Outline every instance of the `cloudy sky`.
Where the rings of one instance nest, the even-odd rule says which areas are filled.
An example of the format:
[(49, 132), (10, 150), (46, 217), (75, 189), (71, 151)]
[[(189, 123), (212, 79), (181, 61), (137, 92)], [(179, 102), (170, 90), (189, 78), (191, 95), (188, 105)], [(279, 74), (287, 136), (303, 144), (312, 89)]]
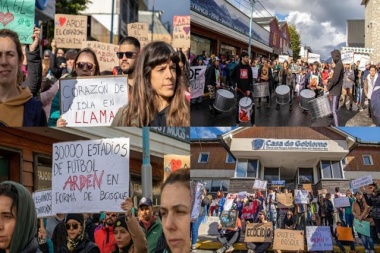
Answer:
[[(321, 54), (321, 60), (326, 59), (330, 57), (330, 53), (334, 48), (339, 49), (346, 44), (346, 19), (364, 19), (364, 6), (361, 6), (361, 0), (346, 0), (342, 1), (332, 0), (259, 0), (260, 3), (255, 4), (256, 11), (253, 15), (258, 17), (269, 16), (269, 13), (276, 15), (279, 20), (286, 20), (288, 23), (296, 25), (297, 29), (301, 36), (301, 43), (311, 47), (314, 53)], [(248, 5), (249, 0), (231, 0), (231, 2), (241, 2), (241, 6)], [(264, 9), (261, 5), (265, 7)]]
[[(168, 20), (171, 24), (173, 20), (173, 16), (182, 15), (190, 15), (190, 1), (188, 0), (179, 0), (175, 1), (171, 0), (155, 0), (155, 10), (163, 10), (164, 12), (162, 19), (163, 23), (168, 22)], [(152, 8), (152, 0), (148, 0), (148, 9), (151, 10)]]

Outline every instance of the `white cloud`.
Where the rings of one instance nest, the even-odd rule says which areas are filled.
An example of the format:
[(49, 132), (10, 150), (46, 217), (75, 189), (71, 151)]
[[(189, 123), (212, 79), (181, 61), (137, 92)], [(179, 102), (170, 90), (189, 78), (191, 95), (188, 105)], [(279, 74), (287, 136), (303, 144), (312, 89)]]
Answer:
[(232, 130), (234, 128), (230, 127), (216, 127), (217, 131), (218, 130), (223, 134), (226, 132), (228, 132)]
[(212, 138), (216, 138), (217, 136), (217, 135), (213, 130), (213, 128), (209, 127), (191, 127), (191, 138), (195, 139)]

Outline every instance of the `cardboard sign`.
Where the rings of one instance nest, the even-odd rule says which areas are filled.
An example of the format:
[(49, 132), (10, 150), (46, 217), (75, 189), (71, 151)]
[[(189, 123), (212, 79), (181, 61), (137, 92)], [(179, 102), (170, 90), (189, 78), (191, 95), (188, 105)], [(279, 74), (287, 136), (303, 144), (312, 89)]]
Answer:
[(207, 67), (208, 66), (191, 66), (190, 69), (190, 85), (191, 99), (192, 99), (203, 96), (204, 94), (205, 78), (205, 74)]
[(244, 242), (257, 242), (261, 243), (266, 242), (272, 243), (273, 239), (273, 225), (270, 221), (266, 223), (251, 223), (246, 225), (245, 235)]
[(293, 207), (293, 197), (292, 193), (277, 193), (277, 196), (278, 208), (282, 208)]
[(312, 189), (312, 185), (310, 184), (303, 184), (302, 187), (306, 190), (310, 192), (314, 191)]
[(223, 210), (220, 216), (220, 224), (221, 224), (223, 229), (234, 228), (236, 227), (236, 223), (238, 215), (238, 212), (235, 210), (231, 210), (229, 211)]
[(82, 43), (87, 40), (87, 16), (75, 15), (59, 14), (55, 14), (55, 26), (54, 37), (56, 41), (57, 48), (69, 48), (74, 49), (72, 48), (82, 49)]
[(126, 26), (128, 26), (128, 36), (131, 36), (137, 38), (140, 43), (140, 48), (142, 49), (144, 47), (151, 41), (148, 35), (149, 29), (149, 25), (146, 23), (136, 22), (134, 23), (130, 23)]
[(173, 19), (173, 31), (172, 46), (175, 48), (180, 48), (185, 49), (190, 48), (190, 16), (174, 16)]
[(190, 168), (190, 155), (172, 155), (168, 154), (170, 155), (164, 155), (164, 181), (168, 177), (170, 173), (176, 171), (176, 170), (186, 168)]
[(357, 219), (354, 219), (354, 227), (356, 232), (364, 235), (369, 237), (370, 235), (370, 222), (363, 220), (361, 222)]
[(53, 171), (52, 188), (52, 199), (53, 213), (94, 213), (103, 211), (118, 212), (123, 212), (120, 205), (125, 198), (129, 196), (129, 163), (130, 149), (129, 138), (114, 138), (108, 139), (57, 143), (53, 144), (53, 156), (52, 167)]
[(322, 190), (318, 190), (318, 195), (325, 194), (329, 193), (328, 192), (327, 189), (320, 189)]
[(351, 188), (354, 189), (358, 189), (363, 186), (369, 185), (369, 184), (373, 183), (372, 175), (369, 174), (369, 175), (364, 176), (360, 178), (356, 179), (351, 182)]
[(49, 217), (54, 215), (52, 211), (52, 191), (51, 189), (49, 190), (39, 191), (33, 192), (32, 197), (34, 201), (36, 213), (37, 213), (37, 218)]
[(345, 51), (347, 52), (342, 52), (341, 57), (343, 65), (344, 64), (352, 64), (354, 61), (354, 52), (352, 51)]
[(251, 67), (252, 71), (252, 75), (254, 79), (258, 78), (258, 67)]
[(62, 118), (67, 121), (68, 126), (110, 126), (119, 108), (128, 103), (128, 93), (127, 76), (101, 76), (103, 77), (81, 78), (72, 78), (60, 79), (60, 106)]
[(326, 226), (306, 226), (306, 233), (307, 245), (308, 251), (329, 251), (333, 250), (332, 237), (330, 229), (330, 227)]
[(352, 233), (352, 228), (348, 227), (343, 227), (341, 226), (336, 228), (337, 232), (337, 237), (339, 241), (354, 241), (354, 239)]
[(32, 37), (34, 29), (35, 11), (35, 0), (30, 0), (16, 1), (18, 0), (11, 1), (0, 1), (0, 29), (9, 29), (17, 33), (21, 44), (31, 44), (33, 41)]
[(286, 60), (289, 64), (289, 56), (287, 55), (279, 55), (279, 63), (284, 63)]
[(266, 190), (267, 186), (267, 181), (266, 181), (255, 179), (253, 187), (253, 189), (259, 189)]
[(349, 197), (338, 197), (340, 198), (335, 198), (333, 199), (335, 208), (346, 207), (351, 206), (349, 199)]
[(273, 250), (282, 250), (287, 249), (285, 250), (293, 251), (304, 250), (304, 237), (301, 233), (301, 231), (295, 230), (277, 229), (274, 232)]
[(95, 53), (100, 66), (99, 65), (100, 69), (101, 72), (107, 70), (112, 71), (115, 66), (119, 66), (119, 60), (116, 54), (118, 51), (118, 45), (111, 44), (109, 43), (105, 43), (94, 41), (85, 41), (83, 42), (82, 43), (82, 49), (87, 47), (92, 49)]
[(306, 190), (295, 190), (295, 204), (309, 204), (309, 192)]

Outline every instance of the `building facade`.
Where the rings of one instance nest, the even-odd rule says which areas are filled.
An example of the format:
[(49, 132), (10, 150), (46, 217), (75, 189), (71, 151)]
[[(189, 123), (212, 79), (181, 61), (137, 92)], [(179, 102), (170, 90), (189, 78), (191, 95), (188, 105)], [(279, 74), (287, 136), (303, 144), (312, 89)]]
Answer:
[(365, 5), (365, 47), (373, 49), (371, 56), (371, 60), (376, 63), (380, 61), (380, 46), (378, 42), (380, 39), (380, 18), (378, 14), (380, 11), (380, 2), (377, 0), (362, 0), (361, 5)]

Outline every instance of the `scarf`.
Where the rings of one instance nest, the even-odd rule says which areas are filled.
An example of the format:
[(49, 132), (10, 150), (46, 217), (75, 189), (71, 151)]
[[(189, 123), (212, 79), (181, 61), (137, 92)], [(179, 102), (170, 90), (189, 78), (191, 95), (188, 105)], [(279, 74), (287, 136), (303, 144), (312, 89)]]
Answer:
[(76, 238), (72, 239), (68, 236), (67, 239), (67, 247), (70, 252), (73, 252), (76, 247), (77, 247), (79, 243), (83, 241), (85, 234), (85, 224), (81, 224), (83, 225), (81, 230), (79, 234), (78, 234)]
[(19, 90), (19, 95), (3, 103), (0, 103), (0, 125), (3, 124), (6, 126), (17, 127), (21, 127), (23, 123), (24, 105), (26, 102), (32, 98), (32, 94), (29, 89), (28, 87), (24, 89), (19, 86), (17, 86), (18, 92)]
[(295, 225), (294, 224), (293, 216), (289, 219), (288, 220), (287, 215), (284, 219), (284, 224), (288, 227)]

